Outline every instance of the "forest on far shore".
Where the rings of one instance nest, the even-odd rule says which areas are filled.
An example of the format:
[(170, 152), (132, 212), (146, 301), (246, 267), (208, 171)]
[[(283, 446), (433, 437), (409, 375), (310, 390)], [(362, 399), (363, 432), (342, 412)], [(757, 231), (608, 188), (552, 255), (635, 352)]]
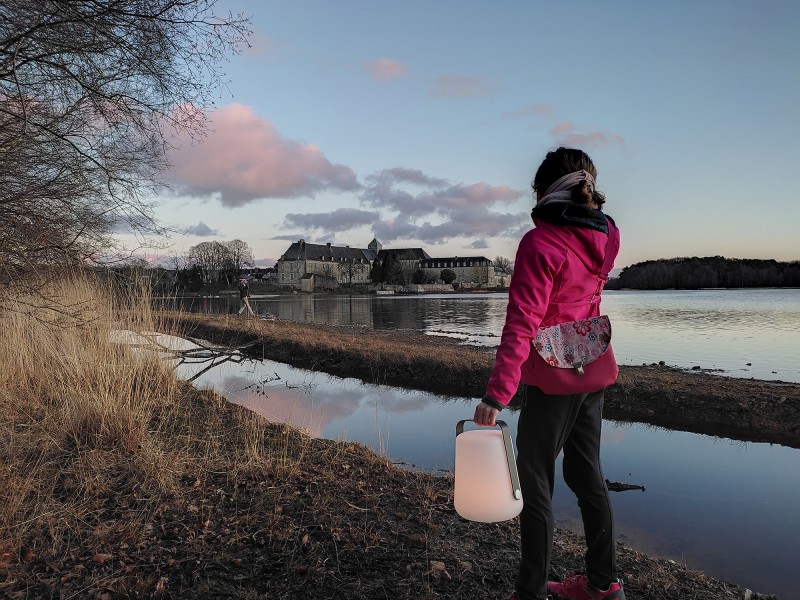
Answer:
[(700, 258), (696, 257), (652, 260), (634, 264), (623, 269), (619, 276), (608, 281), (605, 289), (650, 289), (655, 290), (670, 289), (732, 288), (778, 287), (800, 287), (800, 261), (784, 262), (773, 260), (751, 259), (732, 259), (716, 256)]

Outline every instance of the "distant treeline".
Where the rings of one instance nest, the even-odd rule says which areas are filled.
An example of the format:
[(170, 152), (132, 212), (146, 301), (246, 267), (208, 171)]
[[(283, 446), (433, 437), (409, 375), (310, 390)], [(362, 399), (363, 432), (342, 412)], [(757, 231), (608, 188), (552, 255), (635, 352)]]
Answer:
[(773, 260), (743, 259), (730, 259), (719, 256), (700, 258), (696, 257), (685, 258), (662, 259), (637, 263), (622, 270), (618, 278), (610, 279), (605, 289), (684, 289), (717, 288), (790, 287), (800, 287), (800, 261), (784, 262)]

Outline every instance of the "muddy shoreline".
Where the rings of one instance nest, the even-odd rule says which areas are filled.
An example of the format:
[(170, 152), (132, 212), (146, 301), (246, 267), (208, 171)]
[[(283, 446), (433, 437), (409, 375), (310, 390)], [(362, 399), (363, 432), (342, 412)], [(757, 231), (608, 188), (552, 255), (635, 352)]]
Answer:
[[(362, 444), (315, 438), (292, 426), (271, 422), (213, 392), (175, 381), (168, 368), (133, 379), (127, 355), (112, 380), (142, 385), (143, 410), (124, 422), (141, 427), (108, 429), (89, 403), (72, 419), (65, 419), (66, 402), (59, 390), (43, 402), (35, 383), (49, 371), (46, 361), (31, 373), (31, 395), (12, 390), (2, 398), (11, 469), (0, 470), (5, 498), (20, 501), (14, 519), (0, 523), (0, 598), (184, 599), (197, 598), (396, 600), (495, 600), (508, 597), (516, 576), (519, 540), (518, 519), (496, 524), (479, 524), (462, 520), (453, 509), (453, 478), (398, 467)], [(171, 313), (159, 315), (158, 322), (136, 320), (143, 330), (179, 333), (305, 368), (443, 394), (479, 397), (494, 356), (485, 349), (464, 347), (444, 338), (251, 319)], [(613, 391), (612, 412), (654, 423), (673, 420), (691, 431), (692, 423), (682, 406), (694, 408), (700, 427), (717, 417), (727, 427), (762, 440), (796, 439), (798, 387), (677, 372), (662, 367), (625, 369)], [(629, 600), (776, 600), (774, 595), (754, 593), (738, 584), (714, 579), (675, 560), (648, 556), (618, 542), (618, 563)], [(581, 534), (559, 528), (555, 533), (551, 579), (582, 568), (585, 546)], [(125, 444), (125, 432), (141, 432), (137, 444)], [(110, 397), (129, 399), (133, 389), (125, 387)], [(110, 403), (111, 417), (120, 417), (118, 403)]]
[[(494, 358), (494, 349), (462, 345), (452, 338), (430, 336), (417, 333), (374, 330), (361, 327), (319, 325), (286, 321), (266, 321), (228, 317), (183, 314), (165, 316), (166, 323), (188, 336), (231, 347), (247, 346), (243, 351), (256, 359), (267, 359), (343, 377), (357, 378), (369, 383), (386, 384), (448, 396), (481, 398)], [(615, 421), (644, 423), (665, 428), (753, 442), (773, 443), (800, 449), (800, 384), (728, 377), (700, 372), (689, 372), (665, 365), (621, 366), (619, 380), (607, 390), (604, 417)], [(517, 396), (507, 410), (516, 410)]]

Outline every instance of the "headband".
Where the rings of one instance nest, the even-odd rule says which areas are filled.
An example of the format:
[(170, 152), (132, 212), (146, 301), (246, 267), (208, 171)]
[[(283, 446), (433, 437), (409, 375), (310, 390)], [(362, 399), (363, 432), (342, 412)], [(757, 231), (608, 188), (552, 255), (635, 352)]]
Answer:
[(587, 181), (594, 189), (595, 182), (594, 178), (590, 173), (585, 170), (580, 170), (563, 176), (555, 181), (547, 190), (544, 195), (546, 196), (552, 193), (568, 189), (583, 181)]
[(571, 195), (564, 194), (565, 191), (584, 181), (588, 182), (594, 192), (595, 182), (594, 177), (587, 170), (580, 170), (562, 176), (549, 186), (545, 193), (537, 202), (537, 206), (553, 201), (568, 201)]

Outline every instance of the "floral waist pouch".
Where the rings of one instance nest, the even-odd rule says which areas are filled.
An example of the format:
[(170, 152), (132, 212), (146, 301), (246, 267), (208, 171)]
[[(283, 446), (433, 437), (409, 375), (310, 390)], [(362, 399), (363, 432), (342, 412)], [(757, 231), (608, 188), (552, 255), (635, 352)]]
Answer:
[(533, 347), (546, 363), (554, 367), (561, 368), (573, 368), (579, 376), (584, 374), (584, 366), (590, 364), (605, 354), (610, 344), (611, 338), (611, 324), (608, 316), (604, 315), (563, 323), (539, 329), (533, 343)]

